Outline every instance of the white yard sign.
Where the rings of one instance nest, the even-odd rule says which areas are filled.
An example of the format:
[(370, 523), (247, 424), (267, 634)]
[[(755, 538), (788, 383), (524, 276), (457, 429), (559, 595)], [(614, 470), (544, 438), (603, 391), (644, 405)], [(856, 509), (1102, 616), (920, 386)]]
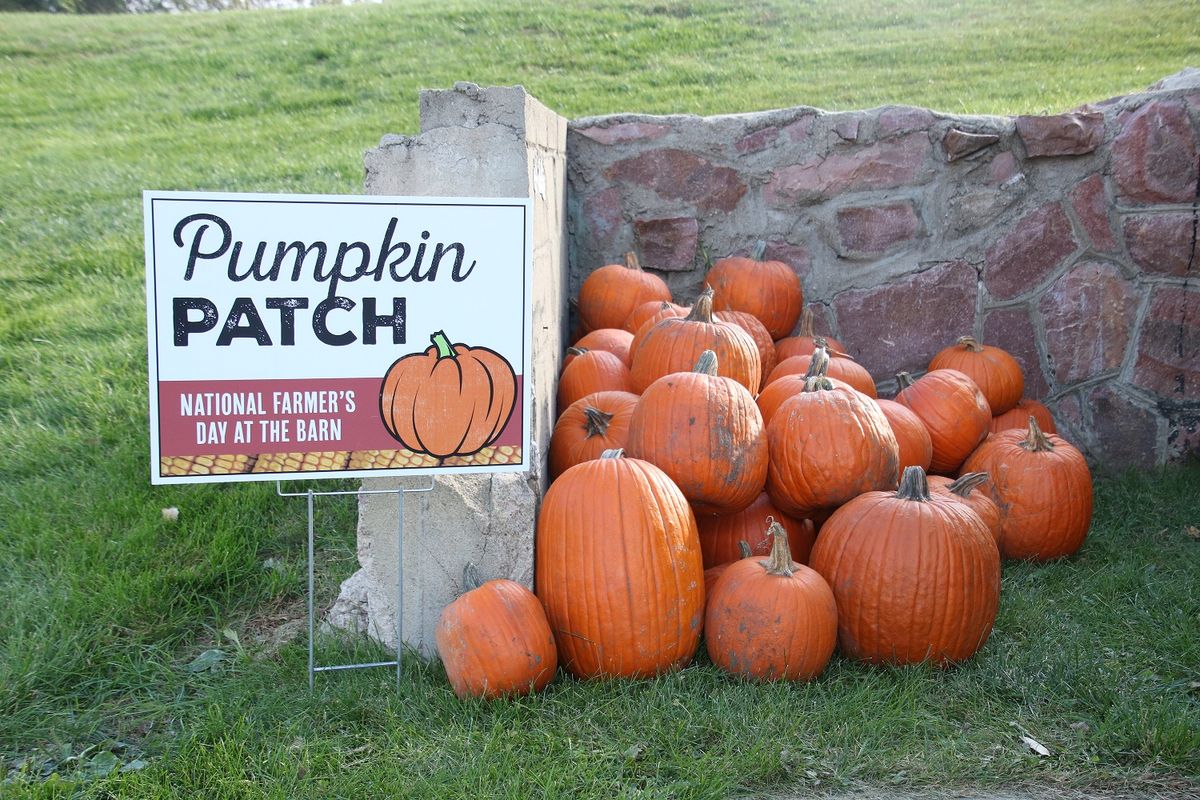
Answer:
[(156, 483), (506, 471), (528, 469), (530, 326), (530, 208), (528, 199), (417, 198), (148, 192), (144, 194), (149, 355), (151, 479)]

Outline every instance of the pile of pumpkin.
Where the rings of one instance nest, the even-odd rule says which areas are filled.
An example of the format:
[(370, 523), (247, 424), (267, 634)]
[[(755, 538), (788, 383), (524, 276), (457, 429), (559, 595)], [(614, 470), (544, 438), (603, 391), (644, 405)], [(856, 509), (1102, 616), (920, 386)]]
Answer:
[(652, 676), (687, 665), (702, 639), (715, 666), (749, 680), (808, 680), (820, 675), (837, 647), (845, 657), (871, 663), (950, 665), (970, 658), (989, 637), (999, 604), (1001, 559), (1051, 560), (1075, 553), (1089, 530), (1092, 504), (1091, 475), (1080, 452), (1055, 434), (1053, 419), (1043, 405), (1023, 398), (1023, 371), (1009, 353), (965, 337), (935, 355), (921, 378), (901, 373), (895, 400), (878, 399), (874, 379), (831, 338), (815, 336), (796, 272), (756, 253), (719, 260), (708, 271), (705, 290), (690, 309), (675, 305), (663, 280), (639, 268), (634, 258), (594, 270), (584, 281), (577, 301), (582, 333), (567, 355), (558, 388), (559, 414), (548, 458), (552, 483), (542, 503), (535, 537), (536, 595), (510, 580), (489, 581), (446, 607), (437, 630), (437, 647), (458, 695), (492, 697), (541, 689), (561, 666), (579, 678)]

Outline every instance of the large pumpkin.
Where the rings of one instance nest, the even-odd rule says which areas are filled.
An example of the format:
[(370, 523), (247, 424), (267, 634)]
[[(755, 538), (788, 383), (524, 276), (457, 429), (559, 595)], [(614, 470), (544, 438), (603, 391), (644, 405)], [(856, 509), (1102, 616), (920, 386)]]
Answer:
[(759, 242), (750, 257), (732, 256), (715, 261), (705, 277), (705, 283), (715, 289), (714, 310), (733, 310), (749, 312), (760, 320), (775, 340), (784, 337), (791, 332), (801, 313), (804, 297), (800, 277), (790, 266), (780, 261), (764, 259), (766, 242)]
[(772, 520), (768, 530), (773, 542), (769, 559), (754, 556), (731, 563), (717, 579), (707, 605), (705, 623), (705, 644), (711, 660), (723, 671), (754, 681), (810, 680), (818, 676), (829, 662), (837, 643), (838, 611), (833, 593), (825, 580), (815, 571), (791, 560), (786, 530)]
[[(752, 504), (738, 512), (723, 515), (697, 514), (697, 525), (705, 569), (751, 555), (766, 555), (770, 552), (772, 540), (767, 534), (768, 519), (775, 519), (785, 528), (793, 562), (806, 563), (816, 535), (812, 520), (791, 518), (779, 511), (764, 491)], [(745, 556), (740, 552), (743, 545), (748, 548)]]
[(1013, 408), (1021, 398), (1024, 390), (1024, 376), (1020, 365), (1006, 350), (990, 345), (984, 345), (972, 337), (962, 336), (955, 344), (940, 351), (930, 361), (929, 370), (944, 369), (955, 369), (969, 376), (977, 385), (988, 403), (993, 415), (1001, 414)]
[(839, 647), (846, 657), (872, 663), (910, 664), (927, 661), (940, 667), (970, 658), (989, 637), (998, 608), (1000, 589), (1000, 559), (994, 540), (981, 519), (961, 502), (929, 493), (923, 469), (908, 466), (897, 492), (868, 492), (840, 507), (823, 525), (810, 558), (810, 565), (829, 582), (837, 602)]
[(762, 491), (767, 474), (767, 444), (760, 414), (748, 389), (732, 379), (718, 376), (718, 359), (711, 350), (703, 352), (693, 371), (672, 373), (653, 382), (642, 394), (630, 420), (626, 449), (630, 456), (651, 462), (668, 474), (699, 513), (729, 514), (747, 508)]
[(703, 352), (710, 349), (716, 353), (721, 375), (735, 380), (745, 386), (751, 394), (757, 393), (761, 382), (761, 367), (757, 346), (751, 336), (735, 324), (722, 322), (713, 318), (713, 293), (710, 287), (702, 292), (688, 315), (682, 318), (666, 317), (636, 333), (631, 355), (631, 372), (635, 391), (639, 393), (660, 377), (674, 373), (691, 371)]
[(460, 343), (452, 345), (444, 332), (439, 331), (430, 336), (432, 346), (423, 352), (406, 355), (395, 361), (384, 374), (379, 401), (380, 417), (388, 432), (408, 450), (440, 457), (472, 454), (492, 443), (502, 432), (512, 413), (517, 397), (516, 375), (508, 361), (498, 353), (485, 347), (473, 347)]
[(643, 271), (635, 253), (626, 253), (625, 263), (604, 265), (589, 273), (581, 284), (578, 300), (578, 311), (584, 332), (602, 328), (621, 328), (632, 310), (644, 302), (655, 300), (670, 302), (671, 294), (665, 282), (656, 275)]
[(559, 417), (552, 432), (548, 457), (550, 478), (554, 479), (568, 468), (584, 461), (599, 458), (605, 450), (624, 448), (633, 411), (638, 401), (638, 396), (624, 391), (600, 391), (586, 396), (572, 403)]
[(435, 629), (435, 645), (455, 693), (459, 698), (476, 697), (490, 699), (539, 691), (554, 678), (557, 668), (556, 644), (541, 604), (535, 595), (519, 583), (503, 578), (479, 584), (469, 567), (463, 583), (470, 589), (444, 608)]
[[(807, 379), (805, 391), (786, 400), (780, 405), (767, 426), (769, 461), (767, 489), (773, 503), (782, 511), (796, 517), (806, 517), (816, 510), (838, 506), (863, 492), (894, 487), (898, 479), (898, 444), (889, 424), (874, 401), (855, 390), (833, 386), (818, 367), (815, 375)], [(817, 350), (818, 357), (827, 358), (822, 350)]]
[(1025, 431), (1007, 430), (992, 435), (963, 463), (964, 472), (988, 472), (992, 480), (983, 487), (1000, 508), (1000, 551), (1005, 558), (1038, 561), (1047, 561), (1074, 554), (1081, 546), (1089, 530), (1093, 508), (1093, 484), (1086, 460), (1077, 449), (1056, 435), (1043, 433), (1032, 415)]
[(975, 383), (965, 374), (953, 369), (931, 370), (915, 381), (907, 373), (901, 372), (896, 376), (901, 389), (894, 400), (912, 410), (929, 431), (933, 451), (929, 471), (940, 474), (956, 474), (963, 461), (988, 434), (991, 417), (990, 407)]
[(619, 451), (609, 451), (604, 457), (571, 467), (552, 483), (544, 497), (538, 518), (535, 553), (536, 592), (543, 604), (557, 643), (560, 665), (579, 677), (648, 677), (685, 666), (696, 652), (703, 623), (704, 597), (703, 568), (694, 517), (685, 497), (663, 471), (646, 461), (622, 457)]

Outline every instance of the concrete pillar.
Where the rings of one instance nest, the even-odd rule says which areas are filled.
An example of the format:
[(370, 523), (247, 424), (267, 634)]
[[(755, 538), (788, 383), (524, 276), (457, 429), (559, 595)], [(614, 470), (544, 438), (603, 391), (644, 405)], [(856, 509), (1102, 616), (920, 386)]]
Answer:
[[(533, 214), (533, 296), (531, 446), (530, 473), (437, 476), (432, 492), (406, 495), (404, 503), (404, 590), (403, 637), (407, 645), (426, 656), (434, 655), (434, 628), (442, 608), (460, 593), (464, 564), (473, 562), (485, 578), (507, 577), (532, 587), (534, 534), (538, 504), (547, 487), (546, 456), (555, 416), (555, 382), (566, 340), (566, 121), (518, 87), (489, 87), (459, 82), (451, 89), (420, 92), (421, 133), (417, 136), (384, 135), (379, 147), (365, 153), (365, 189), (368, 194), (415, 196), (531, 197)], [(395, 495), (370, 495), (360, 498), (358, 532), (359, 571), (346, 581), (328, 619), (333, 626), (362, 630), (390, 646), (395, 646), (397, 501)], [(366, 479), (365, 489), (428, 486), (429, 478)]]

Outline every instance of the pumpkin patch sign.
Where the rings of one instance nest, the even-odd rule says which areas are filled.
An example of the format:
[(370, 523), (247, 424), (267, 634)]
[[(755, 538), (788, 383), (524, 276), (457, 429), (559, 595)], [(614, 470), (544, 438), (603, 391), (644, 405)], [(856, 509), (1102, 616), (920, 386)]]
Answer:
[(528, 446), (530, 335), (530, 209), (528, 199), (423, 198), (146, 192), (144, 196), (146, 251), (151, 477), (155, 484), (526, 470)]

